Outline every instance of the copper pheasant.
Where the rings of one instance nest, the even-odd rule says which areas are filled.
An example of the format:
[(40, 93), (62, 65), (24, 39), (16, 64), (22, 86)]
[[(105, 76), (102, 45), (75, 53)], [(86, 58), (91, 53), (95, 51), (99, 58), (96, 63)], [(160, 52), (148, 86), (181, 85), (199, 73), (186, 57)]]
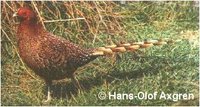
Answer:
[(80, 86), (78, 82), (74, 77), (74, 73), (78, 67), (82, 66), (95, 59), (99, 55), (94, 55), (90, 54), (95, 50), (93, 49), (84, 49), (62, 38), (60, 38), (47, 31), (43, 28), (42, 24), (38, 22), (37, 17), (37, 15), (30, 8), (22, 7), (24, 8), (19, 8), (18, 11), (12, 16), (17, 16), (20, 20), (20, 24), (18, 28), (17, 35), (19, 51), (20, 56), (22, 59), (27, 65), (29, 67), (38, 75), (42, 78), (44, 79), (48, 86), (48, 98), (46, 99), (50, 100), (50, 88), (52, 81), (52, 80), (56, 80), (63, 79), (67, 77), (72, 79), (79, 87), (80, 89)]
[[(51, 97), (50, 91), (51, 89), (52, 80), (58, 80), (66, 78), (71, 78), (73, 83), (75, 84), (77, 88), (81, 88), (78, 81), (75, 77), (75, 71), (80, 67), (88, 63), (93, 60), (99, 56), (112, 53), (115, 52), (123, 52), (129, 50), (135, 50), (139, 48), (144, 48), (149, 47), (153, 45), (157, 45), (166, 44), (166, 42), (161, 40), (162, 41), (155, 41), (137, 42), (130, 44), (129, 43), (117, 45), (112, 45), (110, 46), (91, 49), (85, 49), (77, 45), (72, 43), (69, 41), (54, 35), (43, 28), (42, 24), (38, 21), (36, 13), (30, 8), (28, 7), (22, 7), (18, 9), (18, 11), (12, 16), (20, 18), (20, 23), (18, 27), (17, 35), (19, 52), (20, 56), (22, 59), (27, 65), (29, 67), (38, 75), (45, 80), (46, 83), (48, 87), (48, 93), (47, 100), (45, 101), (50, 101)], [(169, 43), (174, 41), (168, 41), (168, 43)]]

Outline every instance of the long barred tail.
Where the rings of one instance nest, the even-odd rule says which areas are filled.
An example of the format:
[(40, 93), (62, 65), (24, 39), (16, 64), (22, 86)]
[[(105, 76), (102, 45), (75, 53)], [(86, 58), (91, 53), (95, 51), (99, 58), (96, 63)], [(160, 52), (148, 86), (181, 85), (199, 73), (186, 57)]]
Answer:
[(135, 51), (141, 48), (146, 48), (154, 46), (159, 46), (169, 44), (173, 44), (173, 43), (181, 41), (182, 40), (174, 40), (167, 38), (162, 38), (164, 39), (154, 40), (146, 40), (143, 42), (126, 43), (119, 44), (117, 45), (113, 45), (102, 47), (97, 48), (91, 55), (94, 56), (98, 56), (109, 55), (119, 52), (131, 51)]

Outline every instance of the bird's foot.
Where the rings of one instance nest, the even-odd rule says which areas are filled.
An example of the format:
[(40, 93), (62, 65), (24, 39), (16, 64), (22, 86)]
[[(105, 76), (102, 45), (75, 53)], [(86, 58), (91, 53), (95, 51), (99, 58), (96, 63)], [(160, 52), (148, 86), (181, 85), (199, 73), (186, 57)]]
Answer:
[(49, 85), (48, 87), (47, 98), (48, 99), (42, 102), (45, 104), (49, 104), (52, 98), (51, 95), (51, 90)]
[(51, 101), (51, 97), (48, 96), (46, 101), (45, 99), (43, 102), (45, 104), (49, 104)]

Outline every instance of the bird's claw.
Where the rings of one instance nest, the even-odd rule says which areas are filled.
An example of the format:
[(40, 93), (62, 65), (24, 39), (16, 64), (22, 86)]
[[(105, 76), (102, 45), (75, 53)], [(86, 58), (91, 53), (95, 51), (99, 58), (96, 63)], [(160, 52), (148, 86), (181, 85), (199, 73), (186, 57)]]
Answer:
[(43, 102), (45, 104), (49, 104), (51, 101), (51, 97), (48, 97), (46, 101), (45, 99)]

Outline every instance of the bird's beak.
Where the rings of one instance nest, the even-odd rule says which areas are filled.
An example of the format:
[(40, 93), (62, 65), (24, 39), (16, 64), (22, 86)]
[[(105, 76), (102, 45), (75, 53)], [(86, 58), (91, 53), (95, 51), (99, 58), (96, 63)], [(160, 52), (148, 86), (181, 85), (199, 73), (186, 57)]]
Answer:
[(17, 17), (18, 16), (16, 11), (13, 15), (13, 17)]

